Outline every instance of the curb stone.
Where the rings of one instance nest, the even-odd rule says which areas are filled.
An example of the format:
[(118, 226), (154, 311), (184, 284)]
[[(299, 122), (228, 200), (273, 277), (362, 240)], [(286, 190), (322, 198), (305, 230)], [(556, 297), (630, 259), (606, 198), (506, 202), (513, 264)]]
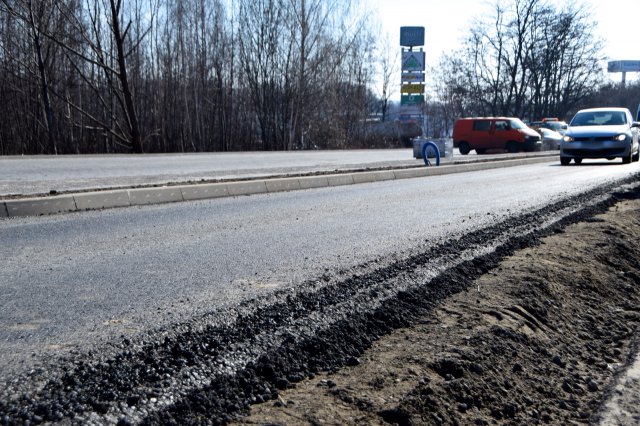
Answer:
[(443, 175), (447, 174), (485, 170), (546, 162), (550, 162), (550, 156), (445, 165), (437, 167), (420, 167), (404, 169), (341, 173), (326, 175), (296, 177), (199, 184), (87, 192), (54, 196), (12, 199), (0, 202), (0, 218), (35, 216), (80, 211), (165, 203), (245, 195), (270, 193), (384, 181)]

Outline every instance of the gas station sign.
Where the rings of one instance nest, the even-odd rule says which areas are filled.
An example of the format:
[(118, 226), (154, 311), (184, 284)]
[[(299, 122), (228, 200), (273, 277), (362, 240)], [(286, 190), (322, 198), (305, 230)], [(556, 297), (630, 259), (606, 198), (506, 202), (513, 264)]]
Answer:
[(414, 94), (409, 94), (407, 95), (401, 95), (401, 106), (415, 106), (419, 105), (421, 106), (424, 102), (424, 96), (421, 94), (418, 95)]
[(425, 82), (425, 74), (421, 72), (406, 72), (401, 74), (401, 82), (404, 83), (421, 83)]
[(420, 94), (424, 93), (424, 85), (422, 84), (405, 84), (401, 86), (401, 89), (403, 93), (412, 94)]
[(399, 117), (399, 121), (405, 123), (413, 122), (422, 127), (424, 123), (424, 115), (423, 110), (425, 86), (425, 53), (421, 48), (414, 50), (417, 46), (424, 46), (424, 27), (400, 27), (400, 39), (402, 59), (401, 66), (401, 84), (400, 88), (401, 96), (401, 111)]
[(421, 51), (413, 52), (415, 51), (402, 51), (402, 71), (425, 71), (425, 53)]

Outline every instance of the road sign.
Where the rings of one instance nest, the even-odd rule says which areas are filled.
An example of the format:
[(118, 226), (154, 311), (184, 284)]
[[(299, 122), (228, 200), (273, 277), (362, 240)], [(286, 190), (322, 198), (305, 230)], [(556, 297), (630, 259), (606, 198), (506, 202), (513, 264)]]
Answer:
[(401, 85), (401, 93), (414, 94), (420, 94), (424, 93), (425, 89), (424, 91), (425, 86), (421, 84), (417, 83), (419, 84), (405, 84)]
[(405, 95), (401, 95), (401, 106), (422, 105), (424, 102), (424, 96), (421, 94), (409, 94)]
[(422, 72), (406, 72), (401, 74), (401, 82), (406, 83), (420, 83), (425, 82), (425, 74)]
[(402, 71), (425, 71), (425, 52), (402, 51)]
[(400, 121), (408, 121), (410, 120), (422, 122), (423, 116), (424, 116), (423, 111), (421, 105), (414, 105), (410, 106), (402, 106), (398, 112), (398, 116)]
[(400, 27), (400, 45), (408, 47), (420, 46), (424, 46), (425, 31), (425, 27), (412, 27), (407, 26), (405, 27)]
[(640, 60), (623, 60), (619, 61), (612, 61), (608, 62), (608, 72), (612, 73), (621, 72), (640, 72)]

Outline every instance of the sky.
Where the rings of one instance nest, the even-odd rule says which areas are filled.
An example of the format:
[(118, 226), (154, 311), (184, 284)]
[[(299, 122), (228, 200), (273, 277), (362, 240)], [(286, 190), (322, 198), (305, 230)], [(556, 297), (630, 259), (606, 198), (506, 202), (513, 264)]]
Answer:
[[(401, 26), (425, 26), (425, 53), (427, 66), (436, 66), (442, 53), (457, 49), (461, 45), (460, 40), (469, 33), (468, 29), (473, 19), (487, 13), (493, 15), (495, 0), (417, 0), (405, 1), (391, 0), (368, 0), (372, 9), (378, 9), (384, 33), (388, 33), (391, 41), (399, 46), (399, 30)], [(610, 60), (640, 60), (640, 0), (578, 0), (592, 9), (593, 18), (597, 23), (597, 35), (605, 39), (604, 55)], [(549, 0), (550, 3), (560, 7), (566, 3), (565, 1)], [(611, 74), (612, 80), (621, 81), (621, 74)], [(628, 73), (627, 81), (640, 74)]]

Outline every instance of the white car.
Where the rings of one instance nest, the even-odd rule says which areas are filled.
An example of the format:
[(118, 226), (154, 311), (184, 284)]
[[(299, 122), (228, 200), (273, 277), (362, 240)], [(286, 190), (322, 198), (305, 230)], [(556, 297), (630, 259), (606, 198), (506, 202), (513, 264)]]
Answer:
[(560, 145), (560, 159), (562, 165), (567, 165), (573, 160), (577, 164), (581, 164), (583, 159), (604, 158), (611, 160), (622, 157), (622, 162), (626, 164), (640, 159), (639, 131), (640, 123), (634, 121), (630, 111), (626, 108), (593, 108), (578, 111), (572, 119)]

